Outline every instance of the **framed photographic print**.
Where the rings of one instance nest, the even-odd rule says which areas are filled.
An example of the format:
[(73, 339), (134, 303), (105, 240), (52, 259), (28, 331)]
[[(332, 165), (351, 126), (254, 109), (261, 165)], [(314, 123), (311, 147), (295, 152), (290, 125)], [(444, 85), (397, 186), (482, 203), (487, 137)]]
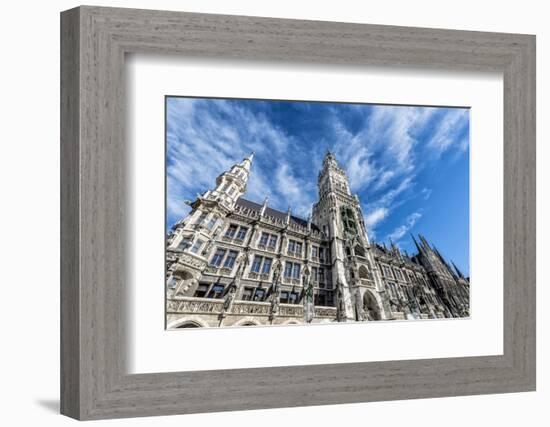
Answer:
[(61, 141), (62, 170), (61, 412), (78, 420), (221, 411), (535, 390), (535, 36), (110, 8), (82, 7), (61, 13), (62, 58)]

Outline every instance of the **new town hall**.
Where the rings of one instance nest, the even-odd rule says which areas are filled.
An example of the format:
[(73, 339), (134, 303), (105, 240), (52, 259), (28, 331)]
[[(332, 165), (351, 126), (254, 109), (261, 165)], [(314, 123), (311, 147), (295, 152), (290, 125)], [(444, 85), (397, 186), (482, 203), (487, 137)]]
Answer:
[(329, 151), (325, 157), (318, 179), (319, 200), (313, 207), (310, 219), (304, 220), (269, 207), (267, 199), (261, 204), (243, 198), (251, 170), (253, 154), (217, 177), (216, 186), (189, 203), (193, 211), (174, 226), (167, 240), (166, 264), (166, 324), (168, 329), (198, 327), (269, 325), (407, 319), (469, 317), (469, 281), (455, 266), (451, 266), (433, 246), (422, 236), (414, 240), (418, 251), (414, 256), (407, 255), (393, 245), (389, 248), (369, 241), (358, 197), (351, 194), (346, 174)]

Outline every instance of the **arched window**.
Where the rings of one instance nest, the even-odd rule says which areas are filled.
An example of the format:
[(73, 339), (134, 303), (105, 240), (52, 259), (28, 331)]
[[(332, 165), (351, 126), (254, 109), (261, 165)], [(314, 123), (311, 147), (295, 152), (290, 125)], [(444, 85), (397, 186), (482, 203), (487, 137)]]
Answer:
[(187, 322), (177, 327), (177, 329), (188, 328), (197, 328), (201, 327), (200, 325), (194, 322)]
[(366, 255), (365, 251), (363, 247), (359, 245), (356, 245), (354, 249), (355, 255), (361, 257), (365, 258), (366, 256)]
[(369, 277), (369, 273), (366, 267), (362, 265), (362, 266), (359, 267), (359, 277), (362, 279), (368, 279)]

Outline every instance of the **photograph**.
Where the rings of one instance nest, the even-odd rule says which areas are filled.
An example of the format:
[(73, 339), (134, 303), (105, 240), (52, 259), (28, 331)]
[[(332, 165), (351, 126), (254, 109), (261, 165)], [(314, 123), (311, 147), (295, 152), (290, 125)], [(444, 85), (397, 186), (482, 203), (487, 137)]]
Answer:
[(277, 100), (208, 98), (165, 96), (166, 160), (166, 249), (165, 253), (166, 329), (313, 324), (347, 322), (465, 318), (470, 317), (469, 237), (469, 108)]

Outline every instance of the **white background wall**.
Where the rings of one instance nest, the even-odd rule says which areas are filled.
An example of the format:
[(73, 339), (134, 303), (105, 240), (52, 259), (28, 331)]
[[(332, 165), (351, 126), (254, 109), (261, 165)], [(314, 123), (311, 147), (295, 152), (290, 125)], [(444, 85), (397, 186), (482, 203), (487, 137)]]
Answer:
[[(67, 425), (73, 421), (58, 415), (59, 351), (59, 16), (59, 11), (76, 6), (78, 1), (4, 2), (1, 15), (2, 51), (1, 79), (0, 178), (2, 207), (0, 211), (0, 283), (2, 287), (0, 355), (3, 370), (0, 379), (2, 409), (0, 416), (3, 425)], [(548, 83), (550, 67), (548, 12), (543, 1), (430, 1), (426, 0), (373, 2), (346, 0), (331, 2), (296, 0), (260, 1), (255, 0), (121, 1), (95, 1), (97, 5), (160, 9), (368, 23), (527, 33), (537, 34), (538, 114), (538, 326), (538, 391), (534, 393), (448, 398), (255, 411), (110, 421), (110, 425), (166, 425), (239, 426), (314, 424), (318, 426), (356, 425), (461, 426), (485, 423), (504, 426), (530, 425), (549, 425), (550, 380), (548, 366), (548, 312), (542, 312), (550, 292), (544, 287), (549, 281), (548, 271), (542, 267), (549, 255), (544, 240), (548, 241), (548, 193), (545, 185), (549, 172), (543, 168), (549, 159), (549, 125), (543, 122), (550, 114)]]

